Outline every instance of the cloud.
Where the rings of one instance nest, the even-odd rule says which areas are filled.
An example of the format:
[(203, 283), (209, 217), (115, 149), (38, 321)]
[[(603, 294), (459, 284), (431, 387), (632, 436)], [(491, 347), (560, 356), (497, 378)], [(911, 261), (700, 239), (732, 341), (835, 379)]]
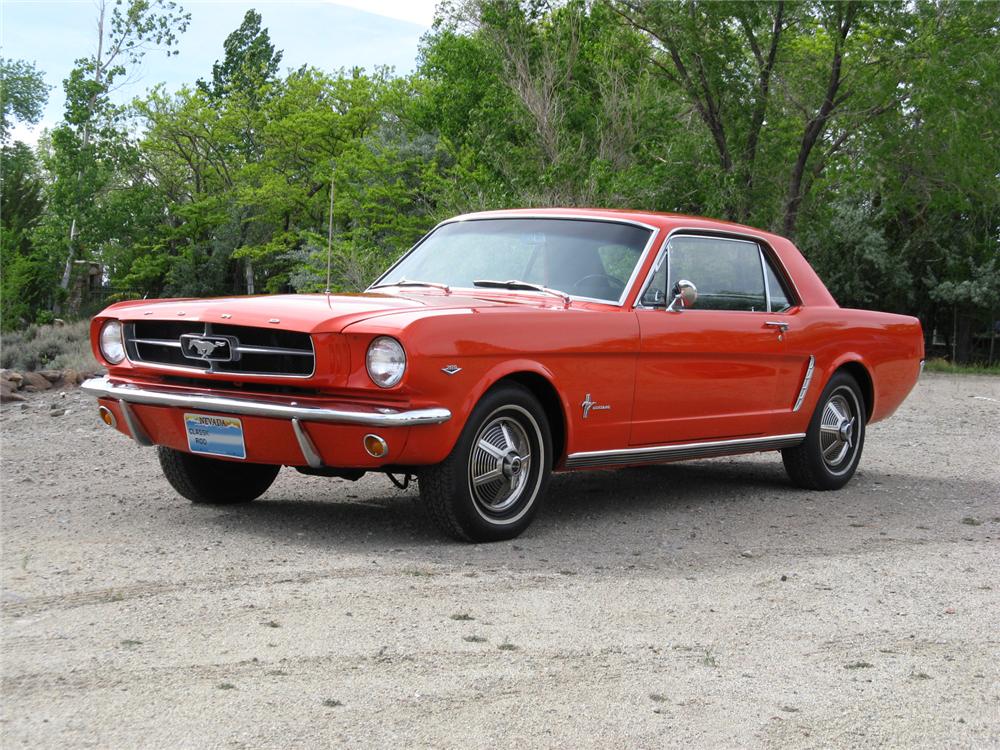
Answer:
[(326, 0), (332, 4), (345, 6), (364, 11), (370, 13), (409, 22), (429, 29), (433, 21), (436, 0)]

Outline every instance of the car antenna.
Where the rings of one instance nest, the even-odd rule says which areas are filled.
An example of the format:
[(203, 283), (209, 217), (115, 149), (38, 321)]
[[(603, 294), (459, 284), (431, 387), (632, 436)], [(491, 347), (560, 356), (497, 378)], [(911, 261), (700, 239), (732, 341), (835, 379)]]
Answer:
[(331, 168), (331, 181), (329, 193), (328, 237), (327, 248), (327, 258), (325, 294), (330, 296), (331, 290), (331, 271), (333, 230), (334, 188), (335, 169)]

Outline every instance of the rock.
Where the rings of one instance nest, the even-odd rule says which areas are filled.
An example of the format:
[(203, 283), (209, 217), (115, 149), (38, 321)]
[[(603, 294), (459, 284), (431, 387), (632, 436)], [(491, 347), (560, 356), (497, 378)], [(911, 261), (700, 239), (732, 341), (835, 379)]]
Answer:
[(56, 327), (61, 327), (66, 325), (65, 320), (58, 318), (54, 318), (53, 321), (53, 325)]
[(29, 387), (33, 387), (36, 391), (49, 390), (52, 386), (51, 382), (39, 372), (27, 372), (23, 374), (23, 386), (26, 390)]
[(62, 375), (64, 384), (70, 386), (79, 384), (82, 380), (80, 373), (73, 369), (68, 369), (63, 371)]
[(22, 402), (26, 399), (16, 392), (12, 381), (2, 380), (0, 383), (0, 403)]
[(62, 371), (50, 369), (37, 371), (41, 375), (51, 383), (55, 383), (62, 379), (63, 375)]
[(62, 408), (54, 409), (49, 411), (49, 416), (54, 417), (58, 417), (62, 416), (66, 413), (66, 409)]
[(9, 382), (13, 383), (15, 389), (18, 388), (23, 380), (22, 374), (13, 370), (5, 370), (0, 371), (0, 381)]

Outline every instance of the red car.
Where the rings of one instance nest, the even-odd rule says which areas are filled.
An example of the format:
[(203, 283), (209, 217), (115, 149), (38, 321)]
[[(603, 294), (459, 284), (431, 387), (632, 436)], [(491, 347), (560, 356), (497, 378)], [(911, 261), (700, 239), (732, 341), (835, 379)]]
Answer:
[(92, 322), (93, 349), (109, 372), (82, 385), (99, 399), (102, 419), (143, 445), (156, 445), (164, 473), (177, 492), (197, 503), (243, 503), (264, 494), (283, 465), (305, 473), (356, 479), (369, 470), (418, 479), (421, 498), (433, 519), (451, 536), (472, 541), (506, 540), (523, 532), (538, 509), (551, 471), (617, 467), (780, 449), (790, 480), (806, 489), (835, 490), (848, 482), (860, 461), (867, 424), (890, 417), (913, 387), (922, 368), (923, 336), (916, 318), (840, 307), (791, 241), (766, 232), (720, 221), (646, 212), (554, 209), (488, 212), (458, 217), (439, 224), (362, 294), (320, 294), (122, 302), (105, 309)]

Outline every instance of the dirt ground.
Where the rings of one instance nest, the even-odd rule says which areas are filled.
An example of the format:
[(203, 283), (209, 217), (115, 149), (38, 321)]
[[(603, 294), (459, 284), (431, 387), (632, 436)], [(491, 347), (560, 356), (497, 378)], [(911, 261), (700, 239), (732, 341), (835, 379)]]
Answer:
[[(790, 487), (776, 453), (640, 469), (556, 476), (545, 507), (525, 536), (513, 542), (472, 547), (443, 540), (424, 519), (412, 489), (402, 493), (379, 475), (354, 483), (283, 473), (263, 499), (240, 509), (197, 508), (175, 496), (159, 472), (154, 453), (99, 424), (92, 401), (77, 392), (38, 395), (2, 409), (2, 747), (528, 747), (997, 747), (1000, 738), (1000, 378), (927, 375), (894, 418), (871, 427), (860, 471), (846, 490), (815, 494)], [(67, 413), (49, 417), (52, 403)]]

